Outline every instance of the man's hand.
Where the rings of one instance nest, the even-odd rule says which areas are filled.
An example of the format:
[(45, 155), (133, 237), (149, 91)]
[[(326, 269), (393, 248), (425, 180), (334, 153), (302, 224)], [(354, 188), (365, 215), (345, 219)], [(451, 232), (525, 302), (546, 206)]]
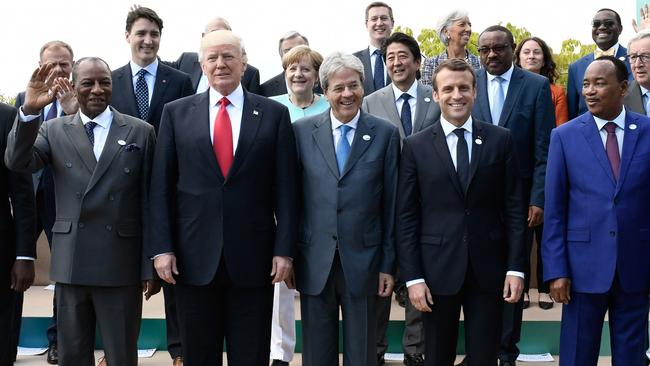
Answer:
[(176, 258), (174, 254), (163, 254), (154, 258), (154, 267), (159, 277), (166, 282), (172, 284), (176, 284), (176, 282), (172, 275), (179, 275), (176, 262)]
[(56, 98), (60, 103), (65, 114), (70, 115), (75, 114), (78, 110), (78, 102), (71, 83), (67, 78), (59, 77), (54, 80), (54, 86), (52, 90), (56, 96)]
[(379, 280), (378, 295), (382, 297), (387, 297), (391, 296), (395, 282), (393, 276), (389, 274), (380, 272), (379, 275)]
[(35, 276), (34, 261), (30, 260), (16, 260), (13, 265), (11, 272), (11, 289), (17, 292), (24, 292), (33, 284)]
[(161, 288), (161, 284), (160, 281), (156, 280), (145, 280), (147, 281), (142, 281), (142, 287), (143, 293), (145, 296), (145, 300), (147, 300), (148, 301), (150, 297), (160, 292)]
[(37, 115), (43, 107), (52, 102), (55, 96), (54, 92), (52, 91), (53, 83), (53, 71), (54, 65), (50, 63), (41, 66), (34, 71), (27, 86), (25, 96), (25, 101), (22, 107), (25, 114), (30, 115)]
[(639, 16), (641, 23), (638, 25), (635, 18), (632, 21), (632, 26), (636, 34), (637, 33), (642, 30), (649, 29), (650, 27), (650, 5), (648, 4), (644, 4), (639, 10)]
[(537, 226), (543, 223), (543, 218), (544, 212), (543, 208), (531, 205), (528, 210), (528, 219), (527, 217), (528, 227), (531, 228)]
[(567, 304), (570, 302), (571, 280), (568, 278), (556, 278), (558, 279), (551, 280), (549, 284), (550, 291), (550, 295), (553, 300), (558, 303)]
[(291, 275), (293, 267), (293, 263), (290, 257), (278, 256), (274, 256), (272, 260), (272, 270), (270, 274), (273, 277), (272, 284), (278, 283), (284, 281)]
[(504, 300), (509, 303), (514, 303), (518, 302), (523, 292), (524, 282), (523, 278), (517, 276), (511, 275), (507, 275), (504, 282), (503, 295)]
[(295, 273), (292, 267), (292, 271), (291, 269), (290, 274), (287, 279), (284, 280), (284, 281), (286, 285), (289, 289), (294, 289), (296, 288), (295, 279)]
[(409, 286), (408, 289), (409, 298), (413, 306), (418, 310), (422, 312), (432, 312), (432, 308), (428, 305), (433, 305), (433, 301), (432, 296), (428, 287), (424, 282)]

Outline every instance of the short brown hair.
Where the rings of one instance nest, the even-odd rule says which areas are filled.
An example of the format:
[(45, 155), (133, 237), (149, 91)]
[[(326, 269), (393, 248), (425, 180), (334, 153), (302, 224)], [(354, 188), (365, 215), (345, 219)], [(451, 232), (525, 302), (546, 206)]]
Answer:
[(62, 41), (58, 40), (54, 40), (46, 43), (42, 46), (39, 52), (39, 58), (42, 58), (43, 54), (47, 49), (52, 48), (62, 48), (66, 49), (69, 53), (70, 55), (72, 60), (74, 60), (74, 54), (72, 49), (70, 45)]
[(370, 8), (379, 7), (384, 7), (388, 9), (389, 13), (390, 19), (394, 22), (393, 12), (391, 7), (387, 4), (383, 2), (379, 1), (376, 1), (371, 3), (366, 7), (365, 12), (365, 19), (367, 22)]
[(161, 18), (157, 14), (154, 10), (146, 7), (138, 7), (128, 13), (126, 21), (126, 31), (130, 32), (134, 23), (139, 19), (142, 18), (146, 19), (154, 23), (158, 26), (160, 32), (162, 32), (163, 26), (163, 22)]
[(282, 58), (282, 65), (285, 70), (292, 64), (300, 61), (304, 57), (308, 57), (311, 61), (314, 68), (317, 74), (323, 61), (323, 58), (321, 54), (313, 50), (307, 45), (300, 45), (293, 48), (285, 54)]
[(476, 85), (476, 76), (474, 70), (470, 64), (465, 61), (461, 59), (447, 59), (438, 65), (432, 77), (432, 84), (433, 88), (436, 92), (438, 91), (437, 86), (436, 79), (439, 72), (445, 69), (452, 71), (456, 71), (461, 72), (466, 71), (472, 74), (473, 83), (472, 84), (475, 89)]

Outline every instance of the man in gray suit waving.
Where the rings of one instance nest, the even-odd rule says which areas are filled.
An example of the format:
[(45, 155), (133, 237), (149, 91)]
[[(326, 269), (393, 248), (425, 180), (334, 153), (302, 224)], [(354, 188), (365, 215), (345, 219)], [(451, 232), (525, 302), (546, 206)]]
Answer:
[(47, 165), (51, 166), (55, 183), (56, 219), (52, 230), (53, 236), (50, 278), (56, 282), (59, 362), (60, 366), (94, 366), (95, 323), (97, 323), (103, 340), (108, 365), (137, 365), (137, 341), (140, 325), (143, 288), (147, 297), (160, 290), (151, 280), (153, 268), (150, 259), (144, 255), (147, 229), (147, 192), (155, 141), (154, 128), (141, 120), (124, 115), (109, 107), (112, 88), (111, 72), (106, 62), (98, 58), (85, 58), (76, 62), (72, 70), (72, 81), (80, 110), (76, 114), (49, 120), (40, 125), (35, 122), (42, 107), (52, 102), (53, 96), (45, 82), (50, 76), (54, 65), (47, 63), (35, 70), (27, 87), (25, 101), (8, 139), (5, 161), (11, 170), (33, 172)]
[(332, 108), (322, 114), (298, 120), (294, 125), (302, 186), (302, 199), (300, 237), (294, 264), (297, 288), (301, 294), (301, 309), (303, 325), (303, 365), (310, 366), (338, 364), (338, 330), (339, 306), (343, 311), (344, 347), (344, 364), (375, 366), (375, 295), (388, 296), (392, 293), (395, 256), (394, 233), (394, 216), (399, 148), (399, 134), (397, 128), (389, 122), (360, 111), (363, 94), (363, 65), (355, 56), (335, 52), (323, 61), (319, 73), (324, 92)]
[[(400, 32), (395, 32), (385, 40), (382, 46), (382, 53), (385, 59), (388, 73), (393, 83), (365, 97), (362, 106), (363, 111), (392, 122), (399, 130), (402, 140), (433, 124), (440, 117), (440, 107), (432, 98), (432, 87), (423, 85), (415, 79), (421, 63), (421, 54), (417, 41), (412, 37)], [(408, 366), (416, 366), (423, 365), (424, 341), (424, 330), (422, 324), (421, 313), (414, 308), (408, 300), (405, 303), (406, 322), (402, 343), (405, 358), (404, 363)], [(386, 334), (391, 305), (391, 297), (377, 298), (377, 354), (378, 364), (383, 364), (388, 345)], [(407, 288), (403, 284), (395, 286), (405, 292)], [(408, 294), (402, 295), (408, 299)]]

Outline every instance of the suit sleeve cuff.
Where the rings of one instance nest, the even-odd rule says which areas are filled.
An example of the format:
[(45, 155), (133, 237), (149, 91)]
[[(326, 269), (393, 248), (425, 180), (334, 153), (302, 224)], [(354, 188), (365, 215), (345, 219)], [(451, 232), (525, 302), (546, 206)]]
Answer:
[(166, 253), (161, 253), (153, 256), (152, 258), (151, 256), (151, 260), (155, 260), (158, 257), (165, 255), (174, 255), (174, 252), (164, 252)]
[(506, 275), (509, 276), (515, 276), (519, 277), (523, 279), (525, 279), (525, 274), (523, 272), (515, 271), (507, 271)]
[(22, 256), (18, 256), (17, 255), (16, 260), (36, 261), (34, 260), (36, 259), (32, 257)]
[(26, 115), (24, 114), (22, 106), (19, 109), (19, 118), (21, 122), (30, 122), (32, 121), (40, 116), (40, 114), (36, 115)]
[(421, 283), (423, 283), (426, 281), (422, 278), (418, 278), (420, 279), (416, 279), (408, 281), (406, 283), (407, 288), (412, 286), (413, 285)]

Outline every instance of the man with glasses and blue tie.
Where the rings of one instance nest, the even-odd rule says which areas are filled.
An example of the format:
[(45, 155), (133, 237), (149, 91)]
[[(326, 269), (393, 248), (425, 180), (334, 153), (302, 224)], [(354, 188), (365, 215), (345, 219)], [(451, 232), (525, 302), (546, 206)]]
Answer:
[(371, 94), (375, 91), (383, 88), (391, 82), (390, 78), (386, 71), (386, 66), (381, 51), (382, 43), (390, 36), (394, 23), (392, 8), (384, 2), (376, 1), (367, 6), (365, 12), (365, 25), (369, 34), (369, 46), (353, 54), (360, 59), (364, 67), (364, 78), (363, 82), (364, 96)]
[[(472, 115), (477, 118), (509, 129), (512, 135), (518, 163), (520, 176), (523, 181), (528, 206), (527, 225), (529, 229), (542, 223), (543, 219), (545, 171), (550, 132), (555, 125), (555, 117), (548, 79), (522, 69), (513, 64), (514, 50), (516, 46), (513, 35), (507, 28), (500, 26), (490, 26), (480, 34), (478, 51), (483, 68), (477, 72), (477, 96)], [(501, 347), (499, 354), (501, 366), (514, 366), (519, 353), (516, 345), (520, 338), (523, 302), (521, 300), (514, 304), (506, 304), (504, 308)], [(527, 249), (526, 272), (529, 272), (529, 261), (532, 238), (532, 230), (528, 230), (525, 240)], [(523, 277), (525, 273), (516, 273)]]

